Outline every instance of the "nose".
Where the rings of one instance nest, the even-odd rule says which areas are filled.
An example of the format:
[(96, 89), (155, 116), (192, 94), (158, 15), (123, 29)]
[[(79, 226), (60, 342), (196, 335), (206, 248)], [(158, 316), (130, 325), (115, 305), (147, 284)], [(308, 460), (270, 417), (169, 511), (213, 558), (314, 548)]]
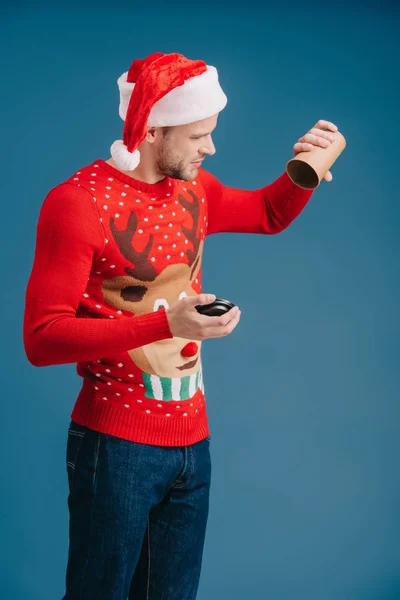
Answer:
[(210, 155), (214, 155), (216, 152), (216, 150), (214, 144), (212, 140), (210, 140), (209, 149), (209, 153)]
[(194, 356), (198, 351), (198, 345), (194, 342), (190, 342), (184, 346), (181, 351), (182, 356), (186, 357), (187, 358)]
[(202, 150), (203, 153), (211, 156), (215, 154), (216, 153), (216, 149), (213, 142), (211, 138), (210, 138), (207, 143)]

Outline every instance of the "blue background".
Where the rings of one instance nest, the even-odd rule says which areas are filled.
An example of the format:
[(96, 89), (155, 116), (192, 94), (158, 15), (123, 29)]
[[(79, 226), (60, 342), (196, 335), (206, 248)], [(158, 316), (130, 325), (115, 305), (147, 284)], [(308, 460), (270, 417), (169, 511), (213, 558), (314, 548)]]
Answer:
[(212, 437), (213, 477), (210, 514), (198, 600), (265, 598), (276, 600), (394, 600), (400, 598), (399, 343), (399, 249), (398, 138), (399, 10), (389, 3), (334, 3), (280, 2), (278, 8), (216, 3), (174, 4), (167, 9), (156, 3), (71, 3), (59, 6), (2, 4), (0, 19), (2, 147), (1, 156), (3, 311), (2, 406), (1, 587), (3, 600), (52, 600), (63, 595), (68, 539), (67, 487), (65, 452), (68, 418), (81, 383), (72, 364), (41, 369), (29, 365), (22, 346), (22, 324), (25, 290), (32, 265), (38, 214), (46, 193), (92, 159), (109, 157), (109, 145), (122, 134), (116, 79), (134, 60), (155, 51), (179, 52), (215, 65), (228, 100), (213, 137), (218, 152), (203, 165), (227, 185), (251, 190), (269, 183), (282, 174), (295, 142), (321, 118), (335, 122), (348, 141), (346, 150), (332, 168), (334, 181), (320, 185), (305, 210), (287, 230), (276, 236), (221, 234), (206, 240), (203, 268), (203, 290), (236, 302), (243, 310), (240, 325), (229, 337), (204, 342), (203, 365)]

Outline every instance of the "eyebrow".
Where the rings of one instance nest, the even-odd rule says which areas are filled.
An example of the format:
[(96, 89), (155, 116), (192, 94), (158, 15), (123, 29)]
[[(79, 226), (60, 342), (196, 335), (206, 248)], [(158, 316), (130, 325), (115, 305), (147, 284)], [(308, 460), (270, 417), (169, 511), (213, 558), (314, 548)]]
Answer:
[(192, 134), (190, 137), (204, 137), (211, 134), (216, 129), (214, 128), (211, 132), (199, 133)]

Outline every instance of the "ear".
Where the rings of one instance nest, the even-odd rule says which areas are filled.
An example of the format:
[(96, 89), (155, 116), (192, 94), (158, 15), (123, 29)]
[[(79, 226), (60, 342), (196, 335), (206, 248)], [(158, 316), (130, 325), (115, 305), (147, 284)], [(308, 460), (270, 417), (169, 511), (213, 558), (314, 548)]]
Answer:
[(157, 127), (149, 127), (147, 131), (146, 138), (145, 138), (147, 142), (154, 144), (157, 140), (162, 134), (161, 128)]

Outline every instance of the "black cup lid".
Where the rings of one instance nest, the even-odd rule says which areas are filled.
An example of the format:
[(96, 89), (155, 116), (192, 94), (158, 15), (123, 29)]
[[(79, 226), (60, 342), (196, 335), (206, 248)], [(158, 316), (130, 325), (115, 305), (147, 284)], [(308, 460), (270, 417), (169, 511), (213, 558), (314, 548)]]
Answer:
[(227, 312), (236, 305), (225, 299), (217, 298), (214, 302), (204, 305), (198, 305), (195, 307), (198, 312), (205, 315), (210, 316), (219, 316)]

